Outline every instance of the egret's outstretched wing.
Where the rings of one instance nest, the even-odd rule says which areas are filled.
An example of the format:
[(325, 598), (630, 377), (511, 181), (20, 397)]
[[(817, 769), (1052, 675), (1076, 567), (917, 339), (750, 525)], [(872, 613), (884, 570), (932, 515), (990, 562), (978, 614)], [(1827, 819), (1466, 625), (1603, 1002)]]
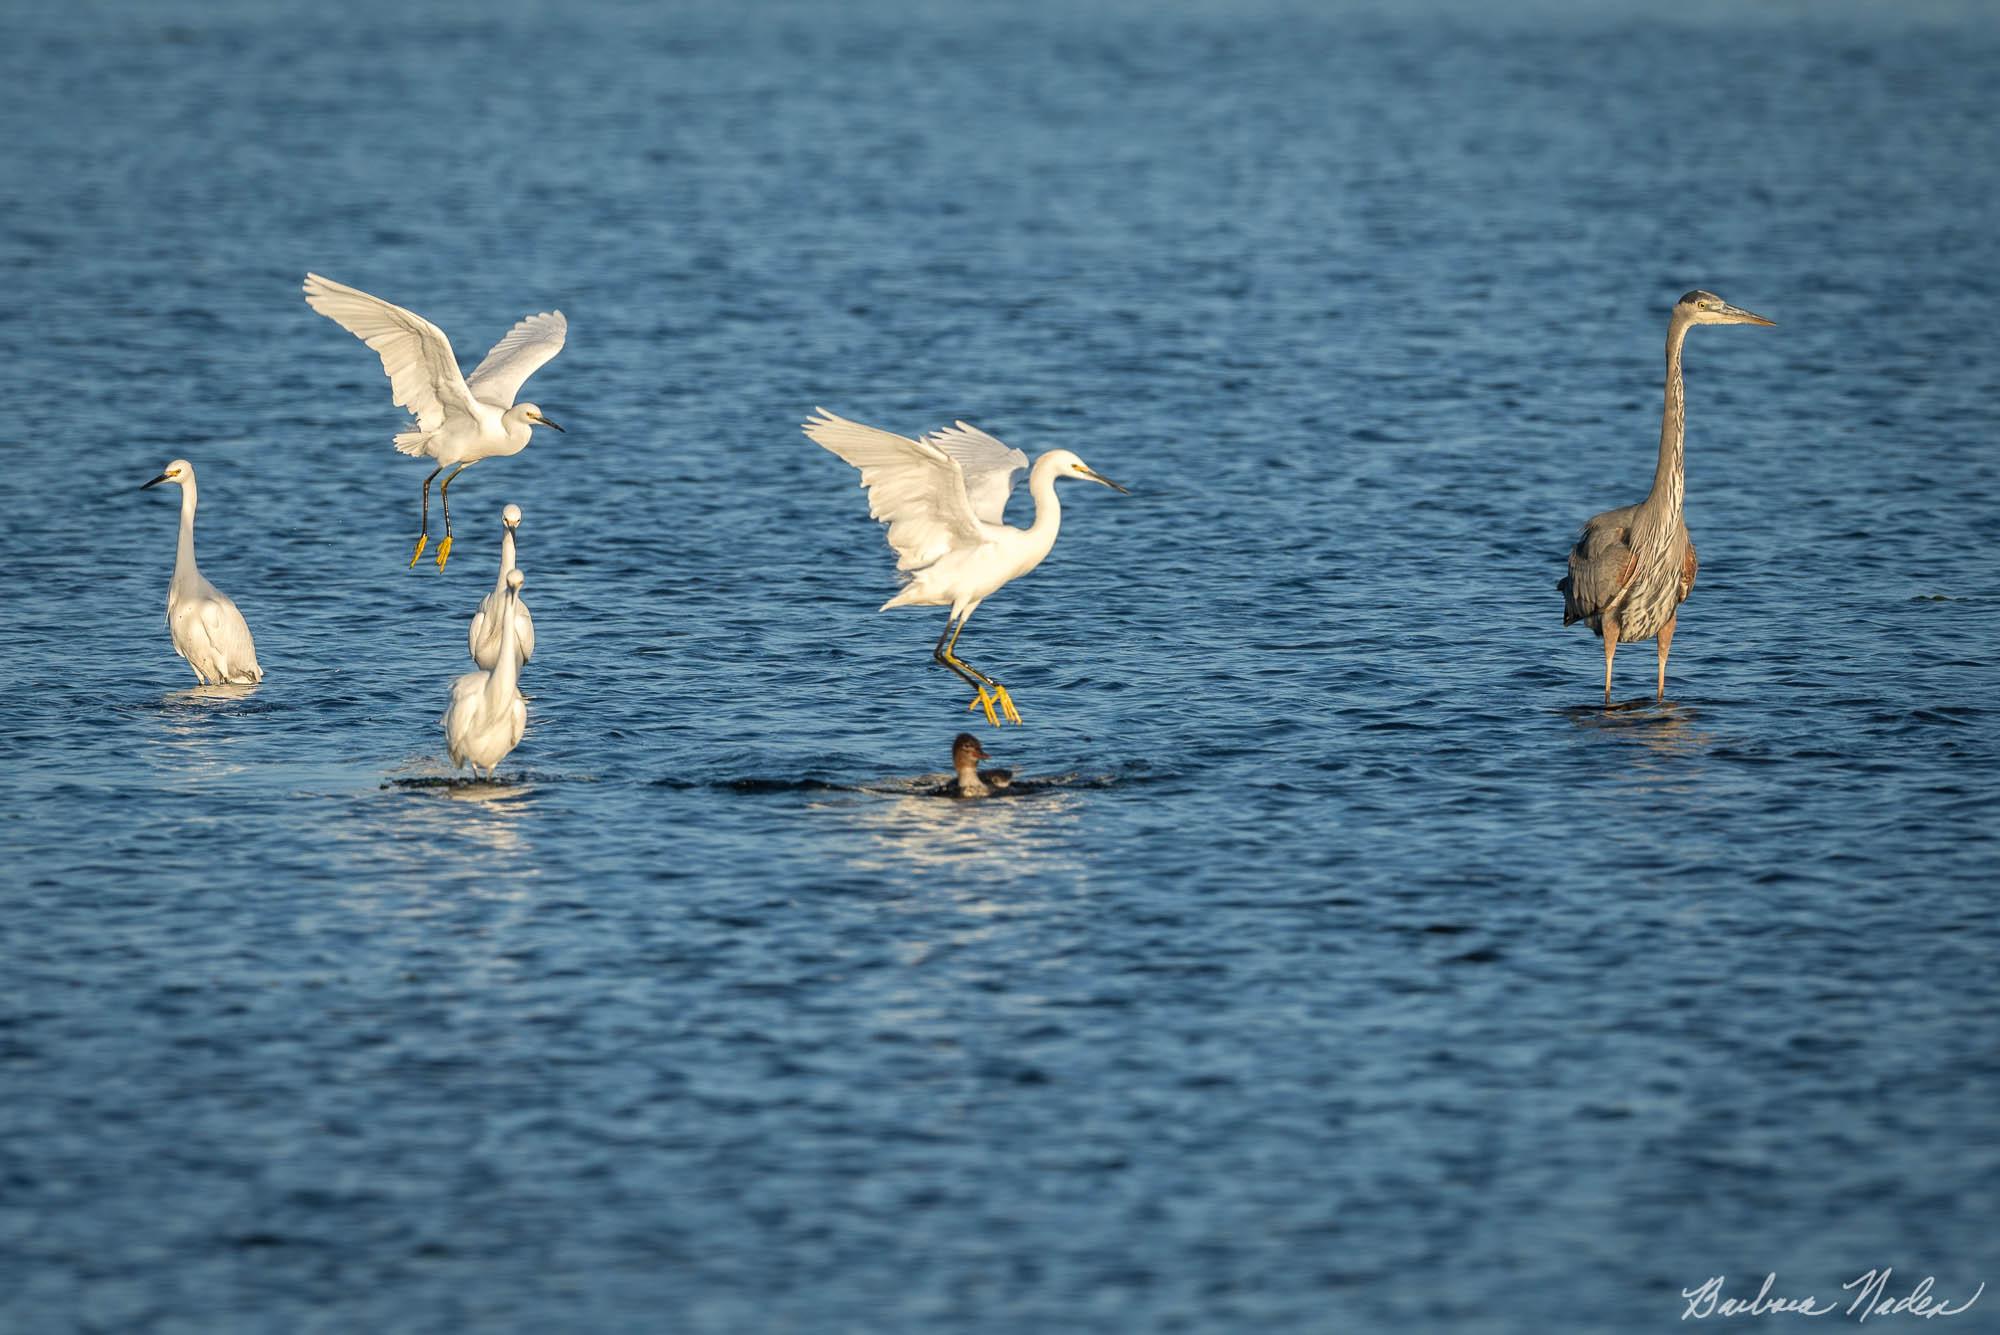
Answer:
[(439, 431), (453, 418), (463, 418), (476, 430), (479, 421), (471, 406), (471, 398), (445, 333), (419, 315), (363, 292), (310, 273), (302, 286), (310, 306), (343, 327), (377, 352), (392, 383), (394, 402), (414, 414), (422, 432)]
[(512, 406), (525, 380), (555, 356), (565, 345), (567, 321), (560, 311), (531, 315), (520, 320), (490, 351), (466, 381), (469, 391), (482, 401), (502, 407)]
[(973, 546), (988, 540), (967, 493), (964, 472), (958, 460), (938, 446), (849, 421), (820, 408), (802, 427), (809, 437), (861, 471), (861, 484), (868, 489), (872, 516), (888, 525), (888, 541), (899, 555), (898, 569), (908, 571), (928, 566), (954, 548)]
[(966, 491), (975, 514), (987, 524), (1000, 524), (1017, 475), (1028, 468), (1029, 460), (1021, 450), (1006, 446), (995, 438), (963, 421), (957, 421), (953, 427), (931, 432), (921, 439), (925, 443), (935, 445), (957, 461), (964, 475)]

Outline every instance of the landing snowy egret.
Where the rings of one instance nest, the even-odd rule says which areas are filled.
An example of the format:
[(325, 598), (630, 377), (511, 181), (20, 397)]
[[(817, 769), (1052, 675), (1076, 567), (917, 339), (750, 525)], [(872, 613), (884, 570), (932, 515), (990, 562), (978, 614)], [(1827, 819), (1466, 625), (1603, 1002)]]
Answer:
[(946, 795), (963, 798), (983, 797), (1008, 788), (1012, 782), (1012, 771), (1003, 769), (977, 770), (977, 761), (991, 758), (973, 734), (960, 732), (954, 740), (952, 756), (955, 779), (946, 785), (943, 791)]
[(871, 515), (886, 524), (905, 587), (880, 610), (907, 605), (950, 605), (950, 615), (932, 656), (978, 691), (969, 708), (983, 709), (990, 725), (999, 726), (995, 704), (1013, 724), (1022, 722), (1007, 690), (991, 677), (954, 656), (957, 640), (972, 612), (999, 587), (1039, 566), (1056, 541), (1061, 518), (1055, 483), (1064, 477), (1091, 480), (1123, 493), (1128, 490), (1093, 471), (1068, 449), (1051, 450), (1036, 459), (1028, 479), (1036, 517), (1027, 530), (1005, 525), (1003, 515), (1017, 473), (1029, 467), (1026, 455), (962, 421), (915, 440), (853, 422), (819, 409), (802, 427), (809, 437), (861, 471), (861, 484), (869, 491)]
[(197, 499), (195, 469), (186, 459), (175, 459), (140, 490), (171, 482), (182, 489), (177, 555), (168, 593), (167, 618), (175, 651), (188, 662), (202, 685), (229, 683), (250, 684), (261, 682), (264, 672), (258, 662), (251, 634), (237, 606), (202, 575), (195, 560), (194, 527)]
[[(509, 600), (508, 576), (516, 567), (515, 531), (522, 521), (522, 511), (511, 502), (502, 511), (503, 533), (499, 571), (494, 589), (488, 594), (471, 620), (468, 635), (468, 648), (473, 661), (481, 668), (492, 669), (498, 660), (501, 636), (501, 615)], [(534, 646), (534, 628), (529, 608), (516, 596), (512, 601), (520, 659), (524, 662), (532, 657)]]
[(417, 418), (417, 429), (394, 436), (395, 449), (404, 454), (431, 456), (439, 464), (423, 482), (421, 531), (410, 564), (413, 568), (428, 545), (428, 491), (431, 481), (448, 466), (457, 466), (439, 487), (447, 531), (435, 557), (438, 568), (445, 566), (452, 544), (447, 487), (467, 467), (486, 457), (515, 455), (528, 445), (535, 424), (563, 431), (532, 402), (514, 402), (523, 382), (564, 347), (567, 325), (561, 311), (531, 315), (516, 323), (466, 378), (444, 333), (419, 315), (356, 289), (308, 272), (303, 287), (308, 303), (376, 350), (392, 383), (393, 400)]
[[(490, 780), (496, 767), (519, 743), (525, 731), (525, 702), (518, 688), (519, 656), (516, 619), (503, 610), (498, 660), (491, 670), (465, 673), (453, 681), (451, 703), (440, 721), (445, 729), (448, 753), (455, 767), (472, 766), (476, 778), (482, 767)], [(517, 603), (524, 576), (517, 568), (506, 575), (509, 603)]]

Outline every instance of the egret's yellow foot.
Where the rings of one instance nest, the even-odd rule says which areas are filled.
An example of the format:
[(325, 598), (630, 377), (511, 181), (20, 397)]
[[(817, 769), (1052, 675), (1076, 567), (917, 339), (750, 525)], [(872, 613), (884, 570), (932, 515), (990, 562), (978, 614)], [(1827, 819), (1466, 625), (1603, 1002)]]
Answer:
[(444, 569), (454, 539), (448, 534), (441, 543), (435, 558), (435, 563), (439, 569)]
[(415, 549), (409, 565), (412, 569), (422, 557), (428, 544), (428, 533), (420, 535), (416, 543)]
[(999, 718), (993, 709), (994, 699), (988, 693), (985, 687), (981, 686), (975, 699), (968, 706), (968, 710), (983, 709), (987, 720), (990, 726), (999, 727)]
[(993, 693), (1006, 719), (1016, 725), (1021, 725), (1023, 721), (1015, 707), (1007, 690), (1002, 686), (995, 684), (992, 688)]

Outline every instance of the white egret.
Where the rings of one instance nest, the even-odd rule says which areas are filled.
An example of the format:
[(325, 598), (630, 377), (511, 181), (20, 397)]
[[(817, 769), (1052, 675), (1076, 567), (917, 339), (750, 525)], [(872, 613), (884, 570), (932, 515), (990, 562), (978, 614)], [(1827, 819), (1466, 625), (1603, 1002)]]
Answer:
[(516, 323), (468, 376), (463, 376), (445, 333), (419, 315), (356, 289), (308, 272), (302, 288), (310, 305), (376, 350), (392, 383), (393, 400), (416, 418), (417, 429), (394, 436), (395, 449), (404, 454), (431, 456), (438, 464), (423, 482), (421, 531), (410, 565), (415, 566), (428, 544), (428, 490), (431, 481), (448, 466), (457, 466), (439, 487), (446, 531), (435, 560), (442, 569), (452, 546), (447, 487), (467, 467), (486, 457), (515, 455), (528, 445), (535, 424), (563, 431), (531, 402), (514, 402), (525, 380), (563, 349), (567, 324), (561, 311), (531, 315)]
[(1009, 788), (1012, 782), (1012, 771), (1003, 769), (977, 770), (977, 761), (991, 758), (971, 733), (960, 733), (954, 740), (952, 756), (955, 779), (946, 785), (943, 791), (947, 795), (963, 798), (982, 797)]
[(197, 499), (195, 469), (186, 459), (175, 459), (141, 490), (169, 482), (182, 488), (177, 555), (168, 593), (167, 619), (175, 651), (188, 662), (202, 685), (261, 683), (264, 673), (258, 662), (251, 634), (237, 606), (202, 575), (195, 560), (194, 527)]
[[(525, 731), (525, 702), (518, 688), (519, 656), (516, 619), (503, 610), (498, 660), (491, 670), (464, 673), (453, 682), (450, 705), (440, 721), (445, 729), (448, 753), (455, 767), (471, 766), (476, 777), (482, 767), (490, 780), (496, 767), (519, 743)], [(517, 601), (524, 576), (517, 568), (506, 575), (509, 601)]]
[(1027, 530), (1006, 525), (1002, 517), (1017, 473), (1029, 467), (1026, 455), (962, 421), (916, 440), (843, 419), (821, 408), (802, 427), (809, 437), (861, 471), (861, 484), (868, 489), (872, 516), (885, 523), (905, 587), (880, 610), (907, 605), (949, 605), (951, 612), (932, 656), (978, 691), (969, 708), (983, 709), (990, 725), (998, 726), (995, 704), (1010, 723), (1022, 722), (1007, 690), (993, 678), (955, 657), (955, 646), (967, 620), (984, 599), (1011, 580), (1032, 571), (1048, 555), (1059, 533), (1060, 510), (1055, 483), (1064, 477), (1092, 480), (1124, 493), (1127, 489), (1094, 472), (1068, 449), (1049, 450), (1035, 461), (1028, 480), (1036, 517)]
[[(516, 568), (515, 531), (523, 520), (519, 507), (510, 503), (503, 508), (503, 533), (499, 571), (495, 587), (485, 598), (471, 620), (468, 635), (468, 648), (473, 661), (481, 668), (492, 669), (498, 661), (501, 637), (501, 616), (509, 601), (508, 575)], [(529, 610), (517, 596), (513, 600), (513, 613), (520, 659), (524, 662), (532, 658), (534, 646), (534, 626)]]

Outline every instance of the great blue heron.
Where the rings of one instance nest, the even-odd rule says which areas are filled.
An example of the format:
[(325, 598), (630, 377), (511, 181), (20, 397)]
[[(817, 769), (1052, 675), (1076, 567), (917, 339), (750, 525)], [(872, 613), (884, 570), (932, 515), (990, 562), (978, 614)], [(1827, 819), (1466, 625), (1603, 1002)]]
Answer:
[(1698, 324), (1774, 325), (1771, 320), (1730, 305), (1711, 292), (1696, 290), (1683, 295), (1671, 312), (1667, 342), (1667, 374), (1659, 456), (1652, 488), (1642, 503), (1601, 513), (1587, 522), (1568, 558), (1569, 574), (1556, 585), (1565, 598), (1564, 625), (1582, 620), (1603, 639), (1605, 658), (1605, 701), (1610, 703), (1613, 659), (1619, 641), (1658, 639), (1658, 680), (1656, 698), (1663, 698), (1666, 668), (1678, 607), (1693, 588), (1699, 563), (1683, 517), (1685, 408), (1681, 361), (1682, 343), (1690, 326)]

